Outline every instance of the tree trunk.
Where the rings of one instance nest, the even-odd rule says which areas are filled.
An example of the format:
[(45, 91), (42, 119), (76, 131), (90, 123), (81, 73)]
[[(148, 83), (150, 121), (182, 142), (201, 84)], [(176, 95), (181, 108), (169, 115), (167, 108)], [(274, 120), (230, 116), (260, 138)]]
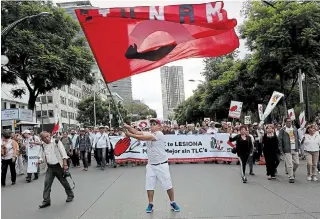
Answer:
[(35, 94), (36, 93), (30, 92), (29, 93), (28, 108), (29, 109), (33, 111), (35, 109), (35, 105), (37, 97)]
[(285, 91), (284, 86), (284, 82), (282, 74), (278, 75), (280, 76), (280, 79), (281, 91), (284, 95), (282, 99), (284, 110), (284, 112), (283, 116), (286, 117), (288, 116), (287, 108), (286, 99)]

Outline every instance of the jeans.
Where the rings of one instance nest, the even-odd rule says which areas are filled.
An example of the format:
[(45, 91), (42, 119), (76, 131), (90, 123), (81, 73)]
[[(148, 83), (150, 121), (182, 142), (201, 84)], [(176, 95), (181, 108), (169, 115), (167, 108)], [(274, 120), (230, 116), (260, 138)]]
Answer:
[(15, 162), (12, 161), (12, 159), (7, 159), (9, 160), (2, 160), (2, 166), (1, 170), (2, 168), (1, 177), (1, 185), (5, 185), (6, 183), (6, 179), (8, 166), (10, 167), (11, 179), (11, 180), (14, 184), (16, 181), (16, 175)]
[(48, 168), (45, 177), (44, 187), (43, 196), (43, 202), (45, 203), (49, 203), (51, 202), (50, 195), (51, 191), (51, 187), (55, 177), (59, 180), (62, 186), (63, 186), (68, 197), (74, 197), (74, 194), (66, 178), (63, 177), (64, 170), (63, 169), (60, 165), (61, 164), (49, 165), (48, 163)]
[(101, 163), (101, 168), (105, 168), (106, 164), (106, 152), (107, 148), (97, 148), (97, 157), (99, 161), (100, 165)]
[(82, 160), (84, 167), (84, 168), (88, 168), (88, 152), (86, 151), (80, 151), (80, 156)]

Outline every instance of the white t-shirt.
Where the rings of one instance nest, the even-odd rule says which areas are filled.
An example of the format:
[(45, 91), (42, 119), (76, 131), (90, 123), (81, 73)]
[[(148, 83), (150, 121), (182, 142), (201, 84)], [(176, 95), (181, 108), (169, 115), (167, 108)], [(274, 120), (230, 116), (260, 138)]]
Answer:
[(306, 151), (315, 152), (320, 150), (320, 136), (315, 133), (313, 136), (309, 135), (310, 134), (305, 134), (304, 146), (304, 150)]
[(167, 152), (165, 150), (165, 146), (164, 135), (161, 131), (157, 131), (151, 134), (155, 137), (156, 141), (146, 141), (147, 150), (148, 160), (148, 164), (157, 164), (162, 163), (168, 160), (167, 156)]

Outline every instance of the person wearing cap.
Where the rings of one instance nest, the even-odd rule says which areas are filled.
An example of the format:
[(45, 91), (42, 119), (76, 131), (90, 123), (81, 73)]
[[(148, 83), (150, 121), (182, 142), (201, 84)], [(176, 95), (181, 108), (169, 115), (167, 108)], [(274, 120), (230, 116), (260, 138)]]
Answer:
[[(24, 137), (23, 142), (23, 146), (25, 147), (27, 158), (28, 156), (29, 149), (30, 150), (40, 150), (40, 143), (41, 145), (40, 139), (38, 136), (34, 135), (32, 136), (30, 130), (26, 130), (22, 132), (22, 136)], [(40, 167), (38, 165), (37, 170), (37, 171), (38, 172), (34, 173), (34, 179), (32, 180), (37, 180), (39, 176), (40, 171)], [(26, 182), (30, 183), (31, 181), (32, 173), (29, 173), (27, 172)], [(27, 170), (28, 172), (28, 169)]]
[(148, 163), (146, 166), (146, 183), (145, 188), (147, 191), (148, 199), (149, 203), (146, 210), (147, 213), (151, 213), (153, 210), (153, 204), (154, 190), (156, 186), (157, 180), (159, 180), (164, 190), (166, 190), (170, 200), (170, 206), (174, 211), (179, 212), (180, 210), (174, 199), (174, 192), (172, 184), (168, 161), (167, 153), (165, 147), (164, 135), (162, 132), (162, 127), (160, 121), (156, 119), (150, 119), (151, 133), (149, 133), (138, 131), (126, 124), (124, 124), (124, 128), (127, 129), (126, 134), (127, 137), (131, 137), (141, 141), (145, 141), (147, 146)]

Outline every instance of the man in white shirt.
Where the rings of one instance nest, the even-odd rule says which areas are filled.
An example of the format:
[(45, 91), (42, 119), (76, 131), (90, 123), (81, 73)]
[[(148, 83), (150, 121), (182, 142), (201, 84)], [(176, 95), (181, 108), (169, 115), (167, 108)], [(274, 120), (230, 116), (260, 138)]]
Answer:
[(159, 180), (164, 190), (166, 190), (170, 200), (170, 206), (174, 211), (179, 212), (180, 210), (179, 206), (175, 203), (174, 198), (174, 192), (172, 184), (167, 155), (165, 148), (164, 134), (162, 132), (162, 127), (160, 121), (156, 119), (150, 119), (151, 133), (147, 133), (136, 130), (130, 126), (126, 124), (123, 125), (128, 131), (126, 132), (126, 136), (134, 138), (141, 141), (146, 141), (147, 147), (148, 163), (146, 167), (146, 187), (148, 198), (149, 203), (146, 212), (150, 214), (153, 210), (153, 204), (154, 190), (158, 179)]
[(68, 166), (67, 161), (68, 157), (64, 147), (61, 141), (54, 140), (48, 132), (42, 132), (40, 135), (41, 139), (44, 143), (41, 147), (39, 157), (39, 163), (45, 163), (47, 167), (47, 171), (46, 171), (44, 188), (43, 195), (43, 201), (39, 208), (43, 208), (47, 207), (51, 205), (50, 192), (51, 194), (51, 187), (55, 177), (57, 177), (61, 184), (64, 188), (67, 195), (66, 202), (71, 202), (74, 198), (74, 194), (65, 176), (66, 173), (68, 173)]
[(100, 128), (99, 126), (99, 131), (96, 135), (94, 141), (94, 148), (96, 149), (97, 157), (97, 163), (98, 163), (97, 167), (101, 167), (101, 170), (104, 170), (106, 165), (106, 157), (107, 149), (110, 145), (110, 142), (109, 137), (105, 132), (105, 128), (106, 127), (102, 126)]
[(211, 121), (208, 129), (207, 130), (207, 134), (213, 134), (218, 133), (218, 130), (215, 126), (215, 122), (213, 121)]

